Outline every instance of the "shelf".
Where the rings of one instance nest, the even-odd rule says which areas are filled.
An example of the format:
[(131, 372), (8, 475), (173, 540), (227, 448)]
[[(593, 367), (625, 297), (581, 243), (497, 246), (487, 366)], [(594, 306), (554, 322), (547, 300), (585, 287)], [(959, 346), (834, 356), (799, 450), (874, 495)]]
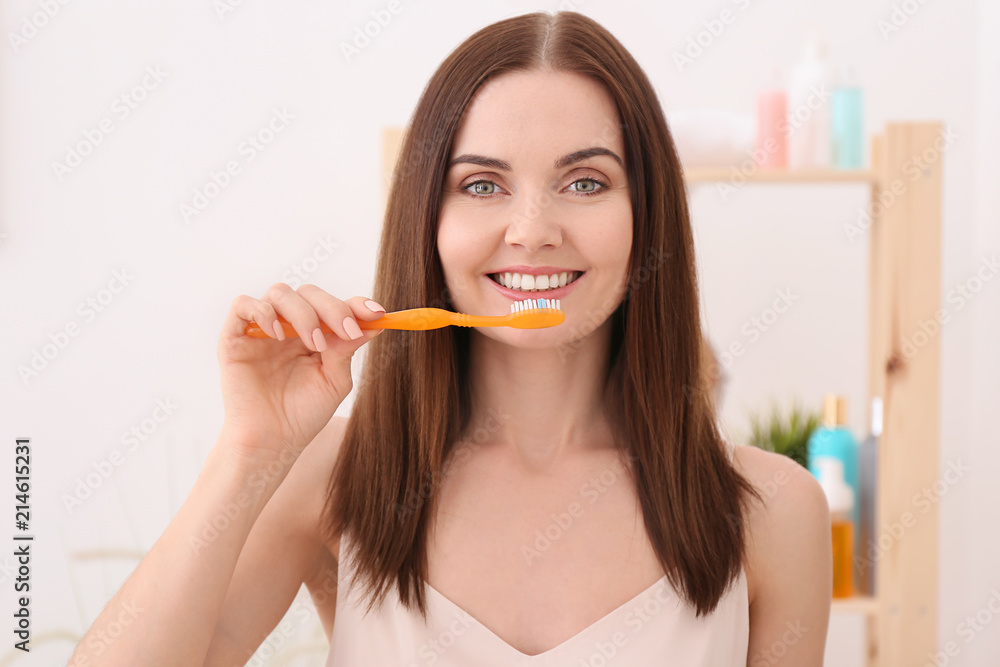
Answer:
[(866, 170), (805, 169), (801, 170), (783, 169), (759, 169), (751, 174), (744, 174), (734, 167), (717, 167), (713, 168), (692, 168), (684, 172), (686, 182), (691, 183), (703, 183), (722, 182), (737, 185), (745, 178), (746, 182), (761, 183), (861, 183), (872, 184), (877, 183), (877, 176), (874, 171)]
[(867, 615), (876, 615), (879, 610), (877, 598), (869, 596), (856, 596), (848, 598), (836, 598), (832, 600), (831, 611), (835, 613), (861, 613)]

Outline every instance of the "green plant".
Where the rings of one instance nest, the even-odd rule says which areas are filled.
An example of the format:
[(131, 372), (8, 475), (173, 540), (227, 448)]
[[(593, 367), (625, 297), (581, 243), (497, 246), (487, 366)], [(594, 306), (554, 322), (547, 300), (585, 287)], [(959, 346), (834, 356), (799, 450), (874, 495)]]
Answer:
[(773, 404), (769, 414), (754, 414), (750, 415), (751, 429), (749, 444), (765, 450), (788, 456), (804, 467), (808, 467), (808, 441), (812, 433), (821, 423), (821, 411), (809, 411), (799, 406), (797, 402), (792, 407), (788, 415), (783, 415), (777, 403)]

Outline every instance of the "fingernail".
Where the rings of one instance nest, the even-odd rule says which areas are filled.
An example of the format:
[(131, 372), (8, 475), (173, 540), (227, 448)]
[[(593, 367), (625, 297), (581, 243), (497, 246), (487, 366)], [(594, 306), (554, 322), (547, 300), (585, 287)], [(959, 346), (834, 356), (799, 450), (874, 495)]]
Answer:
[(362, 336), (362, 332), (360, 328), (353, 318), (349, 317), (346, 317), (343, 322), (343, 326), (346, 332), (351, 339), (354, 340)]
[(380, 312), (384, 313), (386, 312), (384, 308), (376, 302), (368, 299), (365, 303), (366, 307), (367, 307), (374, 312)]
[(285, 339), (285, 335), (280, 321), (275, 320), (273, 326), (276, 338), (280, 341)]
[(327, 349), (325, 338), (320, 328), (316, 328), (312, 333), (312, 339), (317, 350), (321, 352)]

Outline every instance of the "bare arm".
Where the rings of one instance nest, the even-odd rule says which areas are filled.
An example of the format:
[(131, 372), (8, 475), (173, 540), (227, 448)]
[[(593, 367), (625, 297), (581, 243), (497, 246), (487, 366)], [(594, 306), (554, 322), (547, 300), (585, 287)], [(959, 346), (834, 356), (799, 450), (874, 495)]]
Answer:
[[(247, 662), (288, 611), (303, 582), (325, 592), (327, 599), (335, 599), (337, 586), (336, 545), (325, 544), (322, 537), (322, 513), (330, 474), (336, 463), (347, 420), (341, 417), (334, 417), (320, 435), (302, 454), (285, 480), (264, 509), (250, 533), (225, 596), (220, 616), (204, 663), (206, 667), (229, 667)], [(302, 623), (301, 614), (294, 614), (293, 622)]]
[[(283, 611), (315, 556), (317, 540), (303, 525), (284, 516), (295, 512), (297, 485), (278, 490), (298, 459), (325, 430), (330, 427), (333, 414), (352, 388), (351, 357), (358, 348), (378, 334), (380, 330), (359, 331), (355, 319), (375, 320), (383, 314), (362, 296), (342, 301), (311, 284), (295, 290), (279, 282), (261, 300), (242, 295), (234, 299), (218, 344), (225, 413), (224, 427), (187, 499), (166, 530), (91, 627), (69, 661), (72, 667), (99, 665), (175, 665), (189, 667), (205, 663), (236, 572), (274, 564), (275, 546), (265, 546), (272, 537), (288, 541), (296, 565), (272, 582), (275, 598), (256, 608), (240, 610), (255, 619), (246, 630), (232, 631), (232, 623), (224, 623), (219, 648), (225, 656), (242, 651), (256, 638), (258, 642)], [(255, 338), (243, 334), (248, 322), (255, 321), (270, 338)], [(246, 576), (237, 577), (236, 599), (246, 594)], [(275, 324), (279, 313), (286, 319), (289, 330)], [(324, 334), (318, 328), (322, 320), (334, 333)], [(265, 513), (272, 496), (278, 496), (278, 504)], [(264, 513), (267, 519), (253, 532), (256, 522)], [(243, 550), (251, 535), (256, 535), (245, 555)]]
[(809, 471), (787, 457), (744, 446), (737, 449), (747, 475), (761, 492), (765, 505), (755, 504), (749, 518), (753, 537), (749, 569), (754, 583), (750, 608), (750, 634), (747, 662), (748, 667), (822, 667), (829, 620), (832, 591), (832, 553), (830, 516), (826, 498), (818, 482)]
[(70, 667), (87, 667), (99, 665), (201, 665), (213, 634), (223, 601), (243, 546), (259, 514), (288, 472), (288, 467), (268, 469), (251, 465), (232, 451), (222, 434), (212, 450), (188, 498), (157, 542), (98, 617), (80, 643), (69, 662)]

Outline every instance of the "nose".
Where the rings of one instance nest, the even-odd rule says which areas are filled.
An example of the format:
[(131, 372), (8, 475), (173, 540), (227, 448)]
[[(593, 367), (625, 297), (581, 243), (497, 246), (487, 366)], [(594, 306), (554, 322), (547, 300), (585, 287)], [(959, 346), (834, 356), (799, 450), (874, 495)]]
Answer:
[(551, 200), (539, 200), (539, 202), (530, 201), (526, 206), (519, 207), (513, 213), (505, 234), (505, 242), (513, 246), (521, 246), (530, 253), (534, 253), (541, 248), (547, 246), (558, 248), (562, 242), (562, 227), (555, 219), (554, 211), (546, 211), (547, 205), (552, 205)]

